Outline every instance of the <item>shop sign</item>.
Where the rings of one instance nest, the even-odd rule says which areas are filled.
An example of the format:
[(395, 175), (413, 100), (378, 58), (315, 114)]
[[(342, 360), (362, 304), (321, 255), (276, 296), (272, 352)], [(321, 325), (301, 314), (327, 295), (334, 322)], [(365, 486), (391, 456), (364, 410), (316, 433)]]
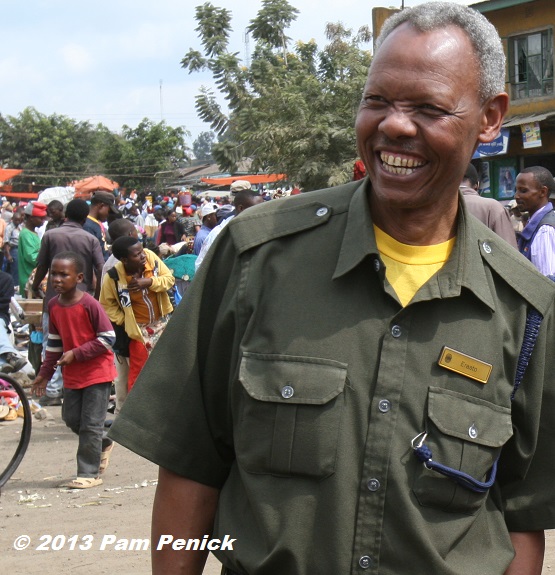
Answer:
[(509, 128), (502, 128), (496, 139), (491, 142), (480, 144), (472, 157), (474, 159), (502, 155), (507, 153), (509, 137)]
[(531, 148), (542, 147), (541, 132), (539, 122), (535, 121), (537, 122), (532, 122), (521, 125), (522, 134), (523, 142), (523, 148), (527, 149)]

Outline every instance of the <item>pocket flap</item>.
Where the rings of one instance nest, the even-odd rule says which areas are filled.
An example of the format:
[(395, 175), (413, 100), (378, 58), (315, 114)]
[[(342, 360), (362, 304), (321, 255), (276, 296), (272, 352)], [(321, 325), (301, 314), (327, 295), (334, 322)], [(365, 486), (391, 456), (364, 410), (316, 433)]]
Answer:
[(328, 402), (343, 392), (347, 375), (347, 365), (336, 361), (317, 358), (270, 354), (261, 354), (249, 352), (244, 352), (241, 362), (239, 374), (239, 379), (244, 388), (251, 397), (260, 401), (284, 403), (321, 405)]
[(501, 447), (513, 434), (511, 415), (511, 410), (507, 407), (500, 406), (481, 399), (441, 388), (430, 388), (428, 396), (428, 413), (430, 418), (442, 433), (467, 441), (490, 447)]

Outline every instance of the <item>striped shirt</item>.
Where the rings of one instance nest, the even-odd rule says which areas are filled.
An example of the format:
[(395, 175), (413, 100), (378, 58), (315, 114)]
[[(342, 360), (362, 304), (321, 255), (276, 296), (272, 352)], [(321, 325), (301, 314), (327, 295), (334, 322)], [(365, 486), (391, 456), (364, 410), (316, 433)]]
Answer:
[(80, 389), (94, 384), (112, 381), (116, 375), (113, 354), (111, 348), (115, 340), (115, 333), (108, 317), (98, 301), (88, 294), (84, 292), (82, 298), (73, 305), (62, 305), (57, 296), (49, 301), (49, 335), (46, 348), (46, 357), (40, 369), (40, 375), (48, 379), (52, 377), (56, 364), (64, 352), (72, 350), (76, 360), (62, 368), (64, 386), (71, 389)]

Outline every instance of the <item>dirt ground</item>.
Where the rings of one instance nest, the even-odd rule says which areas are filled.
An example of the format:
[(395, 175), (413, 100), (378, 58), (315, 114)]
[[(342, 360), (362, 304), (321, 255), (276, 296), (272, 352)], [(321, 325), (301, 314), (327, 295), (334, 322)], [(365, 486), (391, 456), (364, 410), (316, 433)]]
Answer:
[[(150, 540), (150, 516), (157, 475), (157, 467), (118, 445), (115, 449), (102, 486), (82, 491), (59, 489), (57, 484), (72, 477), (75, 466), (76, 438), (63, 424), (59, 407), (47, 408), (50, 417), (41, 421), (34, 419), (31, 442), (22, 464), (0, 493), (0, 552), (3, 573), (19, 573), (49, 575), (88, 575), (92, 574), (145, 575), (150, 574), (150, 550), (141, 549), (145, 544), (134, 540)], [(0, 454), (14, 453), (22, 425), (22, 419), (11, 422), (0, 422)], [(547, 552), (543, 575), (555, 573), (555, 532), (548, 532), (547, 537)], [(219, 563), (210, 555), (204, 575), (220, 575)], [(0, 456), (0, 466), (3, 470), (7, 464), (6, 456)], [(15, 547), (29, 544), (26, 548), (18, 551)], [(46, 550), (37, 549), (42, 545)], [(134, 550), (127, 550), (134, 545)]]
[[(0, 493), (0, 551), (3, 573), (19, 573), (49, 575), (88, 575), (92, 574), (145, 575), (150, 574), (150, 550), (143, 550), (144, 544), (130, 540), (150, 540), (150, 517), (157, 476), (157, 467), (119, 445), (114, 450), (102, 486), (85, 490), (68, 490), (57, 487), (62, 481), (72, 478), (75, 472), (76, 438), (61, 420), (61, 407), (48, 407), (49, 418), (41, 421), (34, 419), (30, 445), (21, 465)], [(0, 422), (0, 453), (13, 455), (22, 426), (22, 418), (12, 422)], [(220, 564), (211, 556), (204, 573), (208, 575), (220, 575)], [(0, 455), (0, 466), (3, 470), (8, 463), (6, 457)], [(18, 545), (23, 546), (30, 540), (28, 547), (19, 551), (14, 548)], [(135, 550), (124, 550), (126, 546), (135, 546)], [(36, 549), (42, 545), (46, 550)], [(104, 540), (105, 550), (101, 549)]]

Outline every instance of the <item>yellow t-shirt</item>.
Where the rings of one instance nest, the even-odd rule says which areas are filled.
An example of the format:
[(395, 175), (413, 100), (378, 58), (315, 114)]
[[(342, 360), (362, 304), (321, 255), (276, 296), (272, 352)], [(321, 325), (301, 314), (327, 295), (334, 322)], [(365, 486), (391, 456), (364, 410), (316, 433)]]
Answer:
[(383, 261), (386, 266), (386, 277), (397, 295), (403, 307), (409, 303), (417, 292), (446, 262), (451, 252), (455, 242), (456, 237), (440, 244), (425, 246), (416, 246), (404, 244), (399, 242), (374, 225), (374, 229), (377, 246)]

